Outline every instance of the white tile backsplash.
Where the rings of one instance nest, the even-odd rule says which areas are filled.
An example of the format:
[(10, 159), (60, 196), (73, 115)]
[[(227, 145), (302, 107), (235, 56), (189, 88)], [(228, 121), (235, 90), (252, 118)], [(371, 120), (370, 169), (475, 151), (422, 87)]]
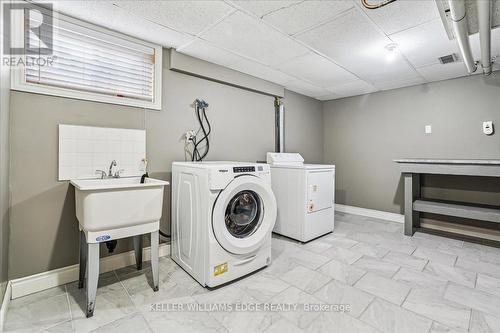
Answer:
[(144, 173), (141, 162), (146, 156), (146, 134), (144, 130), (81, 126), (60, 124), (59, 127), (59, 180), (99, 178), (94, 172), (99, 169), (107, 172), (112, 160), (117, 160), (117, 170), (124, 169), (122, 176), (140, 176)]

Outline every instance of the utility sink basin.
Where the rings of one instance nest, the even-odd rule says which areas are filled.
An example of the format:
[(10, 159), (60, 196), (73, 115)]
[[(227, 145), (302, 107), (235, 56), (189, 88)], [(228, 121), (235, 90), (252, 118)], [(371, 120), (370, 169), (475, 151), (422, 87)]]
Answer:
[(164, 186), (169, 185), (168, 182), (151, 178), (146, 178), (145, 183), (140, 183), (140, 177), (131, 177), (129, 178), (112, 178), (104, 179), (72, 180), (71, 183), (75, 188), (76, 210), (76, 215), (82, 229), (86, 232), (95, 232), (135, 226), (159, 221), (162, 215), (163, 196)]
[(164, 186), (169, 185), (168, 182), (147, 177), (144, 184), (139, 177), (117, 178), (82, 180), (72, 180), (71, 184), (75, 187), (76, 213), (80, 227), (80, 247), (79, 288), (83, 288), (86, 283), (86, 317), (92, 317), (94, 313), (99, 273), (99, 243), (133, 236), (137, 269), (142, 269), (142, 235), (150, 234), (151, 263), (153, 279), (153, 291), (159, 291), (159, 223), (162, 213)]

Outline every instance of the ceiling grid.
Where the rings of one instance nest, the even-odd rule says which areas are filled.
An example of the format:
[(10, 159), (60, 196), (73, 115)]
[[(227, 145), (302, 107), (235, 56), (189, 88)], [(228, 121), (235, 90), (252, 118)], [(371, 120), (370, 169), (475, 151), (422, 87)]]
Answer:
[[(439, 63), (438, 57), (458, 52), (455, 41), (448, 38), (446, 29), (440, 17), (441, 13), (434, 0), (398, 0), (382, 8), (371, 10), (363, 8), (359, 0), (338, 0), (334, 1), (310, 0), (221, 0), (217, 1), (193, 0), (146, 1), (116, 0), (86, 1), (60, 0), (53, 3), (56, 10), (87, 21), (168, 47), (172, 47), (183, 53), (255, 76), (284, 86), (288, 89), (322, 100), (340, 98), (468, 75), (462, 62), (443, 65)], [(494, 41), (500, 40), (500, 29), (493, 29), (492, 34), (492, 46), (493, 56), (500, 55), (500, 45)], [(475, 58), (479, 55), (479, 42), (476, 34), (471, 36), (471, 44)], [(495, 0), (494, 20), (500, 20), (500, 0)], [(36, 2), (53, 2), (48, 0), (32, 0)]]

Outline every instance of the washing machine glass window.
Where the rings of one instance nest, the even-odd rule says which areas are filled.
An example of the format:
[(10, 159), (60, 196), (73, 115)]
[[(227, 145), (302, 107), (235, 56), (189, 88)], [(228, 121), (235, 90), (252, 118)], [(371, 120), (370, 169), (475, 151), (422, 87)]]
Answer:
[[(219, 243), (226, 251), (236, 254), (248, 254), (258, 249), (268, 238), (276, 220), (276, 201), (270, 185), (262, 179), (258, 177), (248, 175), (237, 177), (227, 185), (225, 189), (220, 192), (214, 204), (212, 212), (212, 226), (215, 237)], [(235, 203), (235, 211), (231, 212), (232, 203), (234, 199), (238, 200), (239, 196), (243, 201)], [(253, 211), (252, 207), (257, 207), (257, 214), (253, 217)], [(253, 194), (251, 195), (244, 197), (244, 192)], [(230, 216), (230, 220), (225, 218)], [(234, 223), (238, 221), (240, 225)], [(245, 211), (241, 208), (246, 207)]]
[(262, 221), (262, 201), (258, 195), (258, 194), (253, 191), (247, 190), (237, 192), (229, 202), (226, 208), (225, 215), (225, 224), (227, 229), (231, 235), (237, 238), (244, 238), (253, 234), (259, 227)]

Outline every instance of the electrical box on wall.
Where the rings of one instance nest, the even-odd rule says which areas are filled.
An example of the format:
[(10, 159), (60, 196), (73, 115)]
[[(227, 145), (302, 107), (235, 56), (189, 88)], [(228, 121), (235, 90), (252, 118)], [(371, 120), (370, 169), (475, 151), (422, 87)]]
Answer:
[(494, 126), (492, 121), (487, 121), (483, 122), (483, 133), (486, 135), (492, 135), (494, 132)]

